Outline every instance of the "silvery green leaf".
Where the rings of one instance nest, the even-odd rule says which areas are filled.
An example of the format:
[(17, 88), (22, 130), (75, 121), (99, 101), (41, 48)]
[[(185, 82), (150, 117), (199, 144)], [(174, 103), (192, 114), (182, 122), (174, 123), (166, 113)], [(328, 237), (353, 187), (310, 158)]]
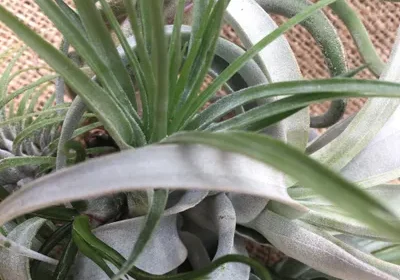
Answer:
[(246, 225), (260, 232), (276, 247), (288, 256), (298, 260), (315, 269), (334, 277), (346, 280), (359, 279), (369, 280), (384, 279), (388, 279), (393, 280), (397, 278), (376, 268), (364, 260), (359, 258), (322, 236), (302, 226), (302, 224), (285, 218), (266, 209), (260, 214), (258, 218)]
[[(31, 280), (30, 271), (29, 258), (18, 254), (4, 247), (0, 247), (0, 278), (6, 280)], [(32, 218), (17, 226), (9, 233), (7, 237), (11, 240), (17, 243), (22, 246), (30, 248), (38, 230), (42, 227), (46, 220), (39, 218)]]
[(350, 245), (355, 248), (365, 253), (369, 253), (370, 254), (374, 251), (380, 250), (391, 245), (394, 243), (382, 241), (370, 239), (344, 234), (339, 234), (334, 237), (345, 243)]
[(389, 184), (387, 185), (380, 185), (373, 187), (369, 188), (367, 191), (373, 196), (385, 203), (390, 210), (391, 208), (393, 212), (400, 216), (400, 185), (394, 184)]
[(236, 194), (230, 193), (228, 195), (235, 210), (236, 215), (237, 223), (242, 224), (247, 223), (251, 221), (258, 216), (268, 203), (267, 199), (260, 197), (245, 195)]
[(329, 234), (314, 227), (309, 226), (309, 230), (310, 230), (335, 244), (341, 248), (361, 261), (374, 267), (393, 276), (398, 280), (400, 277), (400, 266), (381, 260), (375, 257), (368, 253), (364, 253), (362, 250), (356, 249), (360, 246), (351, 246)]
[(299, 218), (303, 221), (316, 226), (319, 228), (323, 229), (336, 231), (353, 235), (362, 237), (375, 238), (385, 238), (385, 236), (376, 231), (372, 230), (368, 226), (357, 220), (347, 215), (341, 213), (333, 208), (327, 207), (314, 207), (316, 208), (310, 206), (310, 211)]
[(380, 131), (362, 151), (349, 162), (341, 171), (342, 175), (352, 181), (366, 181), (375, 177), (381, 174), (386, 174), (392, 171), (398, 171), (392, 173), (392, 177), (384, 178), (387, 181), (374, 181), (375, 184), (384, 183), (397, 178), (400, 176), (400, 148), (398, 144), (400, 143), (400, 130), (399, 126), (400, 118), (400, 109), (397, 109)]
[(105, 196), (103, 197), (92, 199), (85, 201), (86, 209), (82, 213), (87, 215), (92, 218), (92, 222), (103, 224), (112, 220), (116, 218), (120, 212), (124, 202), (124, 194), (119, 194), (117, 195)]
[(249, 280), (260, 280), (260, 278), (253, 274), (251, 274)]
[(181, 233), (180, 231), (180, 237), (183, 243), (188, 250), (188, 259), (190, 263), (194, 270), (196, 270), (205, 267), (211, 263), (210, 258), (206, 249), (203, 244), (201, 239), (194, 234), (191, 233), (186, 231), (182, 231)]
[[(22, 189), (14, 193), (0, 204), (0, 225), (14, 218), (27, 213), (54, 205), (121, 192), (150, 188), (158, 188), (212, 190), (224, 192), (238, 192), (253, 195), (257, 195), (271, 200), (275, 200), (292, 207), (301, 212), (308, 211), (305, 207), (290, 198), (281, 182), (281, 173), (257, 161), (241, 155), (199, 145), (164, 145), (160, 146), (150, 146), (135, 150), (128, 150), (85, 162), (40, 178), (28, 184)], [(150, 158), (152, 161), (143, 161)]]
[[(356, 156), (364, 150), (367, 155), (369, 151), (374, 152), (373, 148), (379, 140), (383, 139), (390, 134), (397, 133), (393, 130), (393, 125), (396, 121), (398, 117), (399, 113), (394, 114), (400, 103), (399, 99), (377, 98), (369, 100), (357, 114), (351, 122), (340, 135), (325, 146), (312, 154), (314, 158), (335, 170), (340, 170), (346, 166), (348, 176), (352, 176), (351, 171), (362, 162), (359, 161), (367, 158), (362, 158), (363, 152), (360, 158)], [(391, 81), (395, 82), (400, 80), (400, 47), (400, 36), (398, 35), (390, 59), (380, 79), (386, 81)], [(393, 166), (393, 157), (388, 157), (384, 162), (375, 159), (369, 162), (372, 165), (367, 169), (367, 173), (364, 173), (361, 178), (370, 177), (376, 175), (370, 171), (375, 167), (384, 170), (383, 166), (390, 170)], [(389, 161), (389, 163), (385, 165), (385, 161)]]
[[(146, 272), (159, 275), (167, 273), (176, 268), (184, 262), (187, 256), (187, 251), (184, 245), (181, 241), (178, 233), (176, 215), (171, 215), (161, 218), (159, 225), (152, 238), (145, 250), (139, 257), (136, 266)], [(139, 217), (105, 225), (94, 230), (93, 233), (100, 239), (116, 250), (126, 258), (131, 252), (138, 236), (140, 232), (143, 217)], [(74, 279), (79, 280), (104, 280), (109, 279), (106, 274), (91, 261), (87, 258), (79, 255), (74, 266)]]
[(208, 191), (198, 191), (194, 190), (192, 191), (185, 191), (183, 195), (177, 200), (175, 204), (168, 208), (164, 211), (164, 215), (171, 215), (180, 213), (194, 207), (198, 204), (208, 195)]
[[(235, 239), (236, 215), (232, 204), (226, 194), (222, 193), (215, 196), (208, 197), (195, 207), (185, 212), (184, 216), (188, 218), (199, 226), (214, 232), (217, 236), (217, 246), (213, 261), (225, 255), (232, 254), (246, 254), (246, 252), (243, 239), (239, 238)], [(208, 276), (211, 279), (231, 279), (236, 280), (246, 279), (249, 277), (250, 269), (247, 265), (239, 264), (229, 263), (216, 270)]]
[[(249, 48), (255, 44), (269, 33), (278, 27), (270, 16), (253, 0), (232, 0), (229, 5), (226, 11), (226, 21), (232, 25), (245, 47)], [(288, 43), (284, 37), (280, 37), (262, 50), (254, 59), (259, 65), (270, 82), (275, 82), (293, 80), (298, 80), (302, 78), (300, 71), (293, 53)], [(307, 144), (308, 139), (309, 119), (308, 110), (306, 109), (293, 115), (274, 127), (274, 136), (288, 142), (290, 144), (304, 150)]]

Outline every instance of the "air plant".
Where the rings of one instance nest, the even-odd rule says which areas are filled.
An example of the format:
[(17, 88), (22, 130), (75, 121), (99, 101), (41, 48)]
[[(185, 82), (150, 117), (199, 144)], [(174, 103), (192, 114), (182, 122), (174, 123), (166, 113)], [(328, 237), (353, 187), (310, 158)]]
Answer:
[[(194, 1), (191, 26), (182, 25), (186, 1), (177, 0), (173, 25), (165, 25), (162, 0), (93, 1), (75, 0), (76, 11), (61, 1), (35, 0), (38, 5), (65, 37), (60, 52), (0, 6), (0, 19), (47, 62), (59, 76), (54, 94), (57, 105), (45, 109), (33, 119), (47, 133), (62, 123), (58, 141), (46, 145), (45, 153), (35, 155), (34, 161), (18, 154), (20, 160), (7, 162), (5, 172), (40, 164), (42, 170), (26, 177), (32, 180), (6, 196), (0, 204), (0, 277), (5, 280), (46, 279), (207, 279), (399, 279), (399, 185), (385, 185), (400, 175), (397, 144), (399, 92), (399, 40), (395, 44), (390, 62), (385, 65), (379, 60), (360, 21), (344, 0), (322, 0), (312, 4), (305, 0), (269, 1), (260, 0)], [(304, 81), (288, 43), (282, 35), (293, 26), (302, 23), (320, 44), (332, 75), (332, 79)], [(330, 4), (356, 38), (367, 65), (381, 81), (349, 79), (360, 69), (347, 69), (342, 45), (334, 28), (320, 9)], [(95, 147), (98, 158), (87, 160), (87, 155), (95, 152), (74, 141), (78, 135), (102, 125), (118, 147), (118, 151), (110, 155), (102, 155), (110, 149)], [(246, 240), (274, 246), (288, 256), (268, 271), (257, 262), (247, 257)], [(347, 97), (372, 97), (358, 114), (340, 121)], [(219, 33), (223, 19), (233, 27), (244, 45), (244, 49), (220, 37)], [(325, 100), (334, 100), (327, 115), (310, 118), (307, 106)], [(8, 140), (31, 147), (36, 138), (21, 132)], [(69, 58), (69, 44), (92, 72), (92, 76)], [(333, 125), (328, 131), (309, 143), (310, 125), (317, 128)], [(78, 95), (70, 104), (63, 104), (64, 82)], [(267, 13), (279, 13), (291, 19), (278, 27)], [(200, 91), (206, 75), (212, 75), (213, 81), (204, 91)], [(18, 122), (34, 116), (28, 112), (20, 112)], [(87, 116), (98, 118), (93, 124), (81, 123)], [(216, 93), (222, 88), (226, 94), (218, 97)]]

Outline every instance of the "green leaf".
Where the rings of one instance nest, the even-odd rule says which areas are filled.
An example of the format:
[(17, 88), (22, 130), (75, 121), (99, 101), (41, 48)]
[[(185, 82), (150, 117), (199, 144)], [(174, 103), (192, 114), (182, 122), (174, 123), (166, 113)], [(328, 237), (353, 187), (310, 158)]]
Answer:
[(79, 234), (80, 238), (85, 242), (91, 247), (95, 249), (101, 256), (103, 258), (107, 260), (116, 265), (122, 265), (125, 260), (123, 256), (122, 256), (116, 251), (103, 242), (94, 235), (90, 229), (89, 220), (87, 216), (79, 216), (74, 220), (73, 229), (76, 234)]
[[(17, 18), (0, 5), (0, 16), (1, 20), (35, 51), (54, 69), (65, 79), (75, 92), (81, 95), (90, 109), (96, 113), (120, 147), (128, 147), (130, 143), (134, 143), (133, 136), (133, 131), (130, 123), (126, 115), (121, 110), (112, 97), (93, 81), (72, 62), (34, 32), (21, 23)], [(43, 1), (47, 4), (54, 5), (53, 1)], [(61, 20), (65, 17), (60, 17)]]
[(69, 6), (63, 1), (65, 0), (55, 0), (55, 1), (58, 5), (62, 11), (68, 18), (71, 23), (75, 25), (76, 29), (79, 30), (84, 37), (86, 37), (85, 30), (80, 18), (78, 14)]
[(117, 280), (121, 278), (131, 270), (134, 266), (135, 262), (139, 256), (142, 251), (144, 250), (146, 245), (150, 240), (153, 232), (157, 226), (163, 214), (168, 198), (169, 190), (156, 190), (153, 195), (151, 199), (152, 199), (151, 206), (144, 222), (142, 229), (131, 253), (127, 260), (120, 269), (118, 273), (113, 276), (112, 280)]
[(121, 45), (129, 61), (129, 65), (133, 68), (134, 75), (136, 80), (138, 84), (141, 101), (142, 108), (143, 112), (143, 128), (146, 135), (147, 132), (146, 130), (148, 126), (149, 116), (149, 110), (148, 106), (147, 95), (144, 82), (144, 74), (141, 65), (138, 60), (136, 53), (131, 48), (127, 39), (123, 33), (119, 23), (112, 10), (112, 9), (106, 0), (100, 0), (105, 15), (110, 23), (112, 28), (116, 34)]
[(98, 57), (102, 59), (106, 66), (116, 78), (121, 88), (121, 92), (115, 92), (117, 100), (124, 106), (133, 106), (136, 111), (137, 109), (135, 91), (131, 81), (127, 70), (124, 66), (115, 46), (110, 33), (107, 28), (103, 20), (99, 11), (96, 7), (94, 1), (80, 0), (74, 0), (81, 20), (85, 28), (87, 34), (89, 43), (94, 49)]
[(66, 104), (62, 104), (55, 106), (52, 108), (37, 112), (25, 114), (23, 116), (17, 117), (8, 118), (7, 120), (0, 122), (0, 128), (13, 123), (19, 122), (25, 120), (29, 118), (38, 116), (41, 117), (48, 116), (48, 115), (60, 110), (63, 111), (68, 109), (69, 105), (68, 103), (64, 103)]
[[(13, 149), (15, 149), (27, 138), (31, 136), (37, 132), (38, 130), (61, 123), (66, 118), (63, 116), (59, 117), (56, 117), (42, 120), (31, 125), (26, 128), (19, 133), (14, 140), (13, 145)], [(88, 113), (84, 115), (88, 118), (92, 117), (95, 117), (95, 115)]]
[[(168, 54), (169, 76), (169, 89), (168, 91), (169, 95), (168, 114), (170, 117), (173, 106), (174, 92), (179, 73), (182, 61), (181, 36), (181, 30), (185, 5), (186, 0), (179, 0), (174, 21), (173, 31), (171, 37)], [(198, 1), (195, 3), (201, 3), (204, 1)]]
[(144, 0), (149, 2), (149, 8), (152, 30), (152, 39), (154, 48), (152, 50), (152, 58), (154, 74), (156, 85), (154, 96), (153, 105), (154, 106), (152, 119), (153, 123), (151, 133), (151, 142), (157, 142), (167, 136), (168, 114), (168, 96), (169, 98), (168, 89), (169, 88), (168, 79), (169, 75), (167, 44), (164, 32), (163, 12), (162, 7), (163, 2), (158, 0)]
[(380, 76), (384, 68), (385, 64), (381, 59), (375, 48), (363, 23), (360, 19), (357, 13), (353, 8), (348, 5), (347, 1), (343, 0), (339, 0), (329, 6), (338, 16), (346, 26), (355, 42), (361, 55), (365, 62), (368, 66), (373, 72), (376, 76)]
[(52, 207), (46, 208), (42, 210), (40, 210), (33, 212), (34, 215), (40, 217), (45, 218), (49, 220), (62, 221), (67, 221), (65, 222), (71, 221), (79, 214), (75, 209), (62, 207), (63, 206), (54, 206)]
[(53, 274), (53, 279), (56, 280), (62, 280), (67, 279), (69, 271), (73, 265), (76, 256), (78, 252), (78, 248), (77, 247), (72, 239), (70, 239), (68, 243), (65, 247), (62, 255), (58, 265), (57, 265), (56, 269)]
[(242, 56), (235, 61), (216, 78), (212, 84), (194, 101), (186, 106), (177, 116), (173, 126), (175, 132), (184, 125), (186, 120), (192, 116), (213, 96), (215, 92), (237, 72), (247, 62), (255, 56), (261, 50), (295, 25), (304, 20), (318, 10), (336, 1), (337, 0), (322, 0), (306, 9), (301, 13), (290, 19), (274, 31), (262, 39)]
[(30, 165), (32, 166), (46, 164), (55, 164), (55, 157), (35, 156), (21, 156), (19, 157), (13, 157), (5, 158), (0, 160), (0, 171), (2, 171), (9, 168), (13, 168), (23, 166)]
[(107, 264), (94, 248), (87, 244), (85, 240), (82, 235), (82, 233), (79, 229), (79, 219), (78, 221), (74, 221), (72, 234), (73, 240), (80, 252), (89, 258), (94, 262), (111, 278), (113, 274), (113, 272), (109, 267)]
[(310, 188), (346, 211), (353, 214), (356, 218), (372, 227), (374, 229), (386, 234), (395, 240), (399, 240), (400, 225), (390, 223), (393, 220), (399, 220), (396, 216), (380, 202), (361, 189), (342, 178), (316, 161), (306, 156), (297, 150), (278, 141), (261, 135), (241, 132), (219, 133), (212, 133), (190, 132), (178, 134), (170, 137), (165, 141), (168, 143), (179, 143), (202, 144), (209, 145), (224, 150), (232, 152), (237, 152), (260, 161), (282, 171), (297, 180), (302, 185)]
[[(16, 64), (18, 60), (23, 54), (27, 47), (23, 47), (19, 49), (19, 50), (13, 57), (1, 74), (0, 83), (0, 98), (2, 99), (6, 97), (7, 95), (7, 88), (10, 81), (11, 72), (13, 68)], [(2, 107), (1, 105), (0, 108)]]
[(12, 100), (17, 97), (21, 94), (40, 85), (41, 85), (53, 80), (59, 76), (57, 75), (46, 75), (27, 85), (18, 89), (13, 92), (9, 94), (0, 101), (0, 108), (4, 107), (4, 106)]
[[(61, 241), (68, 237), (71, 233), (72, 223), (66, 223), (54, 231), (44, 242), (39, 249), (38, 252), (44, 255), (45, 255), (49, 254), (54, 247), (58, 245)], [(35, 276), (38, 271), (40, 263), (39, 261), (35, 260), (33, 262), (32, 260), (31, 271), (33, 276)]]
[[(149, 106), (149, 116), (152, 116), (154, 113), (152, 104), (154, 104), (154, 94), (156, 91), (156, 85), (154, 73), (154, 69), (152, 67), (151, 60), (146, 48), (146, 44), (144, 39), (143, 34), (139, 26), (139, 23), (136, 11), (136, 1), (130, 0), (124, 0), (124, 4), (125, 4), (128, 15), (129, 20), (135, 39), (137, 43), (137, 47), (138, 57), (144, 74), (143, 79), (145, 86), (145, 91), (147, 95), (147, 99)], [(149, 119), (149, 126), (146, 130), (151, 131), (153, 123)]]
[(179, 100), (182, 104), (182, 106), (186, 106), (186, 104), (190, 104), (192, 100), (197, 99), (199, 93), (202, 85), (208, 73), (213, 61), (218, 40), (219, 39), (223, 16), (228, 1), (223, 1), (218, 1), (215, 5), (209, 16), (209, 20), (205, 29), (197, 56), (191, 68), (191, 72), (184, 92), (182, 96), (183, 100)]
[(390, 262), (395, 264), (400, 265), (400, 245), (395, 245), (376, 251), (372, 252), (372, 254), (376, 257), (385, 261)]

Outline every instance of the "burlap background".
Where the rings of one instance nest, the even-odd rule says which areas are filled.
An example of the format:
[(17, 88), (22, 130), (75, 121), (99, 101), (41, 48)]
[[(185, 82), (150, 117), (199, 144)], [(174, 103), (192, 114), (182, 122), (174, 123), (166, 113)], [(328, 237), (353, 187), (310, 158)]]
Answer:
[[(380, 0), (348, 0), (359, 13), (370, 34), (373, 42), (380, 56), (387, 62), (400, 21), (400, 3), (393, 3)], [(305, 78), (309, 79), (316, 78), (329, 77), (321, 52), (310, 35), (302, 27), (298, 26), (286, 34), (293, 49)], [(39, 10), (33, 0), (0, 0), (2, 6), (6, 7), (38, 33), (54, 45), (58, 46), (61, 39), (60, 35), (50, 22)], [(341, 22), (328, 10), (328, 15), (338, 29), (346, 51), (349, 67), (361, 66), (362, 61), (355, 45), (349, 33)], [(249, 244), (248, 248), (252, 255), (268, 264), (273, 262), (280, 256), (275, 252), (253, 244)], [(32, 70), (22, 74), (11, 83), (9, 90), (14, 90), (38, 78), (49, 71), (43, 69), (38, 71)], [(19, 43), (19, 40), (0, 22), (0, 53)], [(31, 51), (27, 51), (17, 64), (16, 70), (32, 66), (45, 65), (41, 59)], [(364, 103), (364, 99), (350, 99), (346, 114), (357, 111)], [(234, 41), (239, 42), (230, 26), (224, 26), (223, 35)], [(326, 110), (328, 103), (312, 106), (312, 112), (317, 115)], [(359, 77), (366, 78), (374, 78), (368, 71), (363, 71)], [(0, 74), (4, 69), (6, 63), (2, 63), (0, 67)], [(284, 19), (280, 17), (275, 17), (278, 23), (282, 22)], [(47, 97), (43, 96), (42, 103)], [(70, 4), (73, 0), (67, 0)], [(53, 90), (50, 86), (49, 91)]]

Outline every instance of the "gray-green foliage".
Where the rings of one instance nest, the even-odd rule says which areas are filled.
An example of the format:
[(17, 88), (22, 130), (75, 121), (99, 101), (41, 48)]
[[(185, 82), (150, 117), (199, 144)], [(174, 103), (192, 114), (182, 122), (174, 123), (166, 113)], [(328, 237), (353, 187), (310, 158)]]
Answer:
[[(399, 38), (394, 46), (389, 64), (384, 65), (374, 50), (363, 25), (344, 0), (322, 0), (313, 5), (307, 0), (270, 1), (256, 0), (185, 1), (133, 0), (75, 0), (76, 11), (61, 1), (36, 0), (37, 4), (64, 35), (61, 53), (0, 6), (0, 19), (18, 35), (54, 69), (57, 75), (47, 76), (16, 92), (5, 94), (18, 53), (1, 76), (0, 179), (0, 276), (5, 279), (122, 279), (226, 279), (400, 279), (400, 226), (399, 219), (400, 187), (386, 183), (400, 176), (399, 124)], [(303, 81), (296, 59), (282, 33), (301, 23), (311, 33), (321, 47), (333, 78), (324, 80)], [(330, 4), (353, 35), (368, 66), (382, 80), (370, 81), (344, 78), (357, 72), (347, 69), (342, 44), (332, 24), (321, 9)], [(287, 256), (268, 271), (257, 262), (248, 258), (245, 245), (251, 239), (274, 246)], [(102, 125), (115, 143), (112, 147), (84, 147), (71, 139)], [(357, 115), (338, 123), (347, 97), (372, 97)], [(40, 85), (57, 77), (56, 93), (41, 112), (34, 112), (34, 106), (41, 89)], [(327, 115), (311, 119), (307, 108), (311, 103), (336, 99)], [(219, 33), (223, 19), (234, 28), (245, 49), (221, 38)], [(309, 143), (310, 127), (333, 125), (326, 133)], [(63, 104), (64, 82), (78, 95), (71, 104)], [(24, 94), (17, 110), (4, 111), (4, 106), (19, 94)], [(73, 47), (86, 66), (78, 65), (69, 59), (68, 45)], [(278, 27), (268, 13), (278, 13), (291, 19)], [(204, 91), (200, 89), (207, 74), (215, 79)], [(97, 117), (97, 122), (83, 123), (86, 117)], [(119, 149), (118, 153), (106, 156), (102, 154)], [(216, 94), (222, 86), (226, 95)], [(102, 157), (87, 160), (93, 154)], [(174, 23), (164, 27), (164, 20)]]

